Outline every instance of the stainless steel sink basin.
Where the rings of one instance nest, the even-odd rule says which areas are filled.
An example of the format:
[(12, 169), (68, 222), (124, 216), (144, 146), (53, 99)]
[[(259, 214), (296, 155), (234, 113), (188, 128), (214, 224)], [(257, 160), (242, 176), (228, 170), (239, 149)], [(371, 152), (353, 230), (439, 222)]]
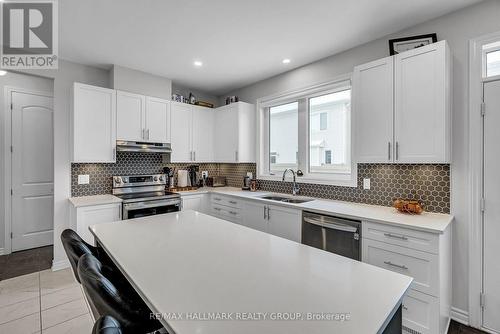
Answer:
[(263, 199), (276, 201), (290, 203), (295, 204), (299, 204), (309, 202), (314, 200), (315, 199), (303, 198), (293, 198), (281, 196), (269, 195), (259, 197)]

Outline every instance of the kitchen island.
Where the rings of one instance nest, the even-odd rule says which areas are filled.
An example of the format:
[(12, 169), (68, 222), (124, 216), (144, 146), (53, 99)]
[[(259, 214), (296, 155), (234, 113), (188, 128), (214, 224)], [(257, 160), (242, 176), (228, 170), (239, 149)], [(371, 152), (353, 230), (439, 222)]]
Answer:
[(410, 286), (412, 278), (405, 276), (229, 222), (194, 211), (181, 212), (90, 226), (92, 233), (152, 310), (157, 313), (164, 326), (170, 333), (250, 333), (384, 333), (388, 324), (400, 323), (401, 300)]

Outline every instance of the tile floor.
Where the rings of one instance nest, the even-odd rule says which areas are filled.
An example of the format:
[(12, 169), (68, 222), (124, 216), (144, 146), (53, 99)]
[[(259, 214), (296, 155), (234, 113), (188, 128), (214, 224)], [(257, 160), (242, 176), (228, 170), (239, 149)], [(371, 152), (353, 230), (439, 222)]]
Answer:
[(19, 276), (44, 270), (51, 268), (53, 255), (53, 246), (48, 246), (15, 252), (8, 255), (0, 256), (0, 281)]
[(92, 319), (88, 308), (84, 300), (80, 285), (76, 283), (70, 269), (53, 272), (50, 269), (0, 281), (0, 334), (31, 334), (35, 333), (52, 334), (70, 333), (75, 334), (90, 334), (92, 329)]

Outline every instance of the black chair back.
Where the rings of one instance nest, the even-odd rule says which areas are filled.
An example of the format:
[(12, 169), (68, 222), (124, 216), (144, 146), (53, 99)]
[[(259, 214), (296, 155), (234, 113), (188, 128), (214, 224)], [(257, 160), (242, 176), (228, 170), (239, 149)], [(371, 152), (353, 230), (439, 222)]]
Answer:
[(92, 334), (123, 334), (120, 323), (114, 318), (111, 316), (103, 316), (97, 320), (93, 327)]
[(75, 277), (80, 284), (81, 282), (77, 270), (78, 261), (83, 255), (87, 254), (91, 254), (97, 257), (97, 251), (95, 247), (86, 243), (75, 231), (70, 229), (65, 229), (61, 234), (61, 240), (70, 263)]
[(81, 280), (82, 286), (92, 308), (96, 310), (99, 315), (109, 315), (116, 319), (121, 325), (123, 333), (148, 333), (162, 328), (161, 324), (151, 316), (152, 312), (122, 274), (117, 270), (100, 262), (97, 258), (90, 254), (84, 254), (78, 262), (78, 274)]

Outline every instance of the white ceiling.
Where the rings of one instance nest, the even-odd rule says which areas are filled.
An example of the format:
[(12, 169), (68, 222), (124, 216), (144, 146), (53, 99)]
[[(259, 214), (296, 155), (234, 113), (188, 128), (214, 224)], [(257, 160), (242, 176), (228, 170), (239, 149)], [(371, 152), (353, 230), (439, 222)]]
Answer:
[[(112, 63), (167, 77), (180, 84), (217, 95), (278, 74), (406, 28), (480, 1), (475, 0), (240, 0), (59, 0), (60, 57), (75, 62), (108, 68)], [(200, 60), (204, 63), (200, 69), (193, 66), (193, 60)], [(292, 63), (285, 65), (280, 62), (285, 58), (290, 58)]]

